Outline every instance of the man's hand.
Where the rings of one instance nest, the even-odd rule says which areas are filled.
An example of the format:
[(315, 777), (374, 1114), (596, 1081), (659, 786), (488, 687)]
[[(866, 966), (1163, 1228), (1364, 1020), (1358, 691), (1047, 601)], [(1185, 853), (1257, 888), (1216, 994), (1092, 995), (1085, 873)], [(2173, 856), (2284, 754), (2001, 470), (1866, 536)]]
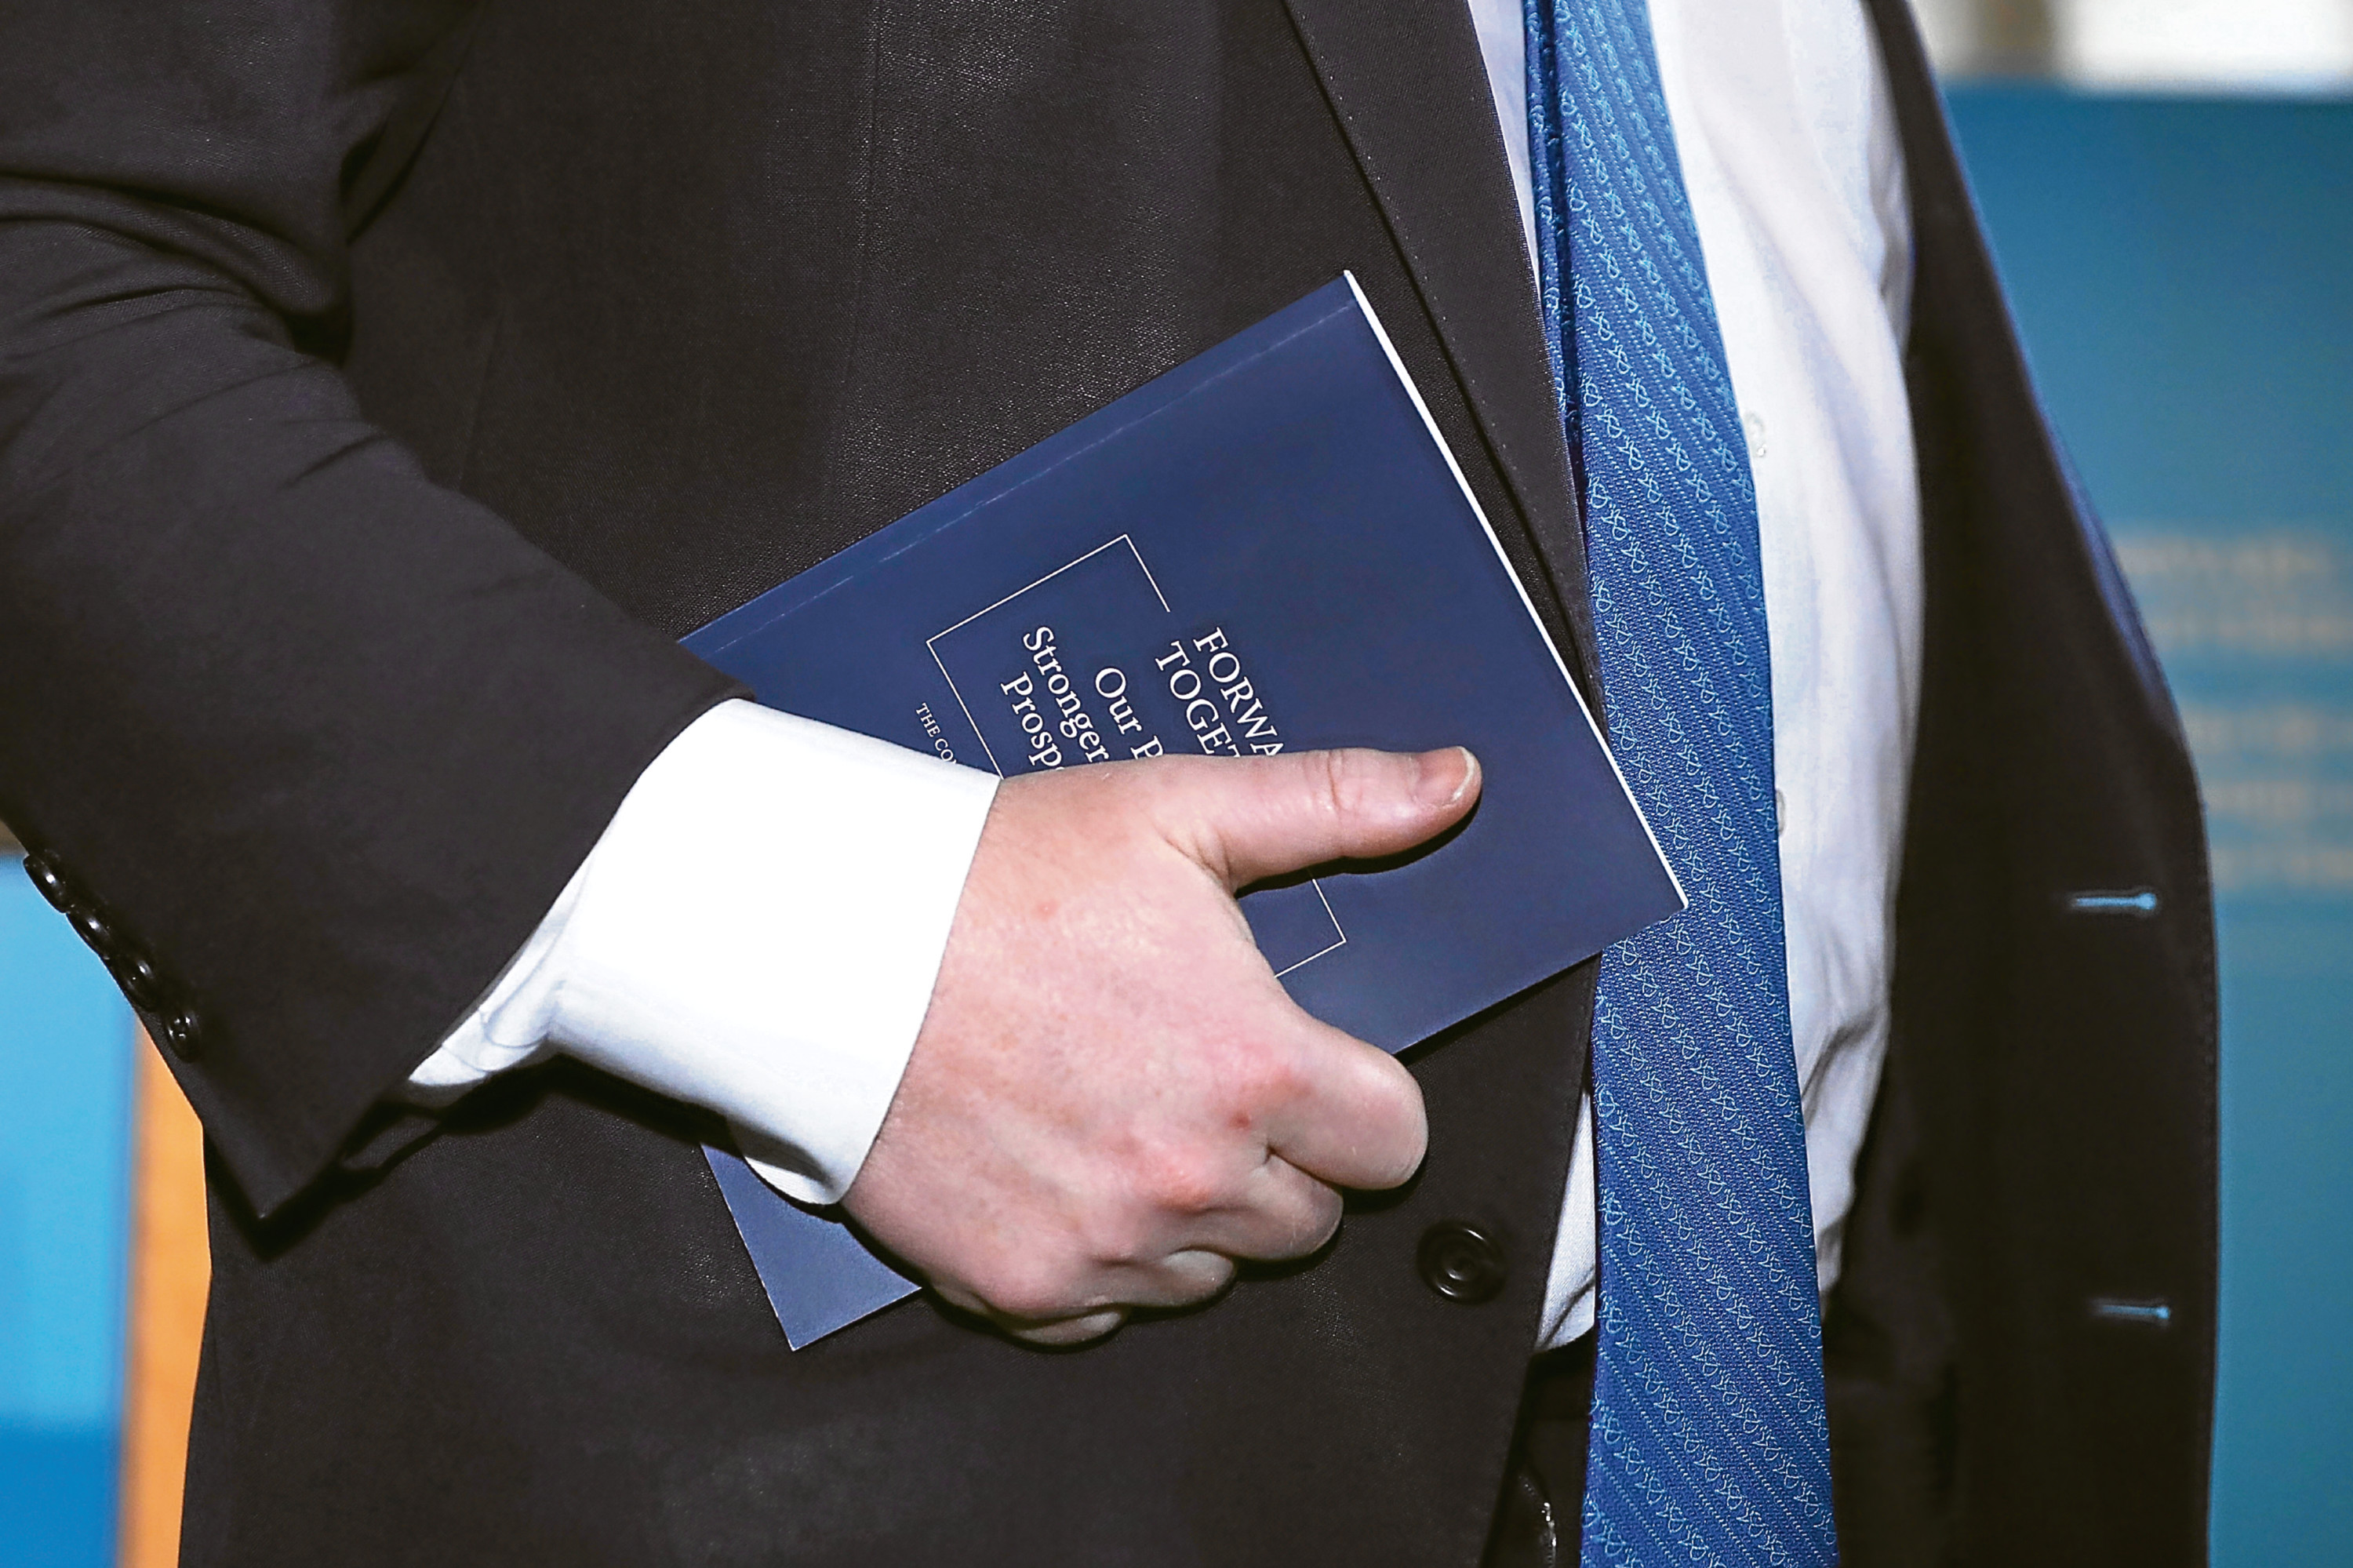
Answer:
[(1467, 750), (1407, 756), (1356, 750), (1236, 760), (1176, 758), (1098, 765), (1008, 780), (991, 806), (912, 1061), (845, 1206), (945, 1298), (1037, 1343), (1070, 1343), (1109, 1332), (1132, 1307), (1184, 1305), (1214, 1295), (1231, 1278), (1235, 1259), (1303, 1256), (1333, 1235), (1342, 1213), (1338, 1188), (1388, 1188), (1419, 1167), (1428, 1135), (1418, 1085), (1390, 1056), (1314, 1019), (1290, 1001), (1256, 948), (1232, 895), (1250, 883), (1337, 860), (1390, 855), (1419, 844), (1463, 818), (1477, 798), (1480, 770)]

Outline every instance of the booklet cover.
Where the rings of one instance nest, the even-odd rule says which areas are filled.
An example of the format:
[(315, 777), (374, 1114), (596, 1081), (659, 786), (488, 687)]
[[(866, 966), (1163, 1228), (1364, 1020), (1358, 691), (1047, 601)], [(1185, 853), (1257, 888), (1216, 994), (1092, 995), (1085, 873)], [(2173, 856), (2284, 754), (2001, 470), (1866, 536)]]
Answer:
[[(1240, 904), (1268, 961), (1302, 1007), (1363, 1039), (1398, 1052), (1576, 963), (1683, 905), (1680, 890), (1477, 503), (1354, 279), (1345, 276), (686, 638), (686, 648), (749, 684), (764, 704), (1008, 776), (1155, 755), (1252, 756), (1351, 745), (1405, 750), (1464, 744), (1482, 761), (1483, 795), (1469, 823), (1432, 850), (1377, 869), (1341, 867), (1246, 894)], [(765, 1186), (731, 1150), (710, 1149), (710, 1161), (790, 1343), (797, 1348), (917, 1290), (828, 1213), (800, 1208)]]

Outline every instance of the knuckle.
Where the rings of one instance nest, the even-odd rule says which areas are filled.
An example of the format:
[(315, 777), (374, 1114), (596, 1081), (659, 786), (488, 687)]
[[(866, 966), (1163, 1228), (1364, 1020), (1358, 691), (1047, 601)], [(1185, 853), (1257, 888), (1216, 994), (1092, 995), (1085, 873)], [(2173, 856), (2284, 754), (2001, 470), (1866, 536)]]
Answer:
[(1250, 1050), (1236, 1056), (1219, 1082), (1219, 1099), (1224, 1102), (1225, 1120), (1237, 1133), (1250, 1130), (1291, 1093), (1297, 1069), (1264, 1050)]
[(1146, 1224), (1141, 1216), (1124, 1206), (1115, 1211), (1107, 1209), (1090, 1216), (1084, 1226), (1083, 1242), (1088, 1256), (1097, 1267), (1116, 1268), (1150, 1261), (1152, 1251)]
[(1152, 1156), (1145, 1178), (1145, 1194), (1154, 1206), (1162, 1211), (1196, 1217), (1223, 1205), (1228, 1196), (1228, 1184), (1219, 1160), (1200, 1149), (1184, 1146), (1165, 1148)]
[(1306, 1070), (1294, 1053), (1266, 1044), (1256, 1044), (1236, 1052), (1222, 1075), (1222, 1088), (1231, 1120), (1239, 1127), (1252, 1126), (1270, 1110), (1298, 1096), (1307, 1088)]
[(1066, 1315), (1076, 1294), (1075, 1272), (1057, 1260), (1025, 1254), (996, 1260), (977, 1272), (968, 1286), (992, 1311), (1015, 1319), (1046, 1319)]

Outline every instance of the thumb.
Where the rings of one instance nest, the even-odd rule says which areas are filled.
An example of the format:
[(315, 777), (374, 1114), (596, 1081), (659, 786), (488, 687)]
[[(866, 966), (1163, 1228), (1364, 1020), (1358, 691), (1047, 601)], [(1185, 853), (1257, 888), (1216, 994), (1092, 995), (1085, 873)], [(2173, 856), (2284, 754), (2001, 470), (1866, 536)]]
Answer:
[(1475, 757), (1461, 747), (1412, 755), (1354, 748), (1223, 761), (1190, 772), (1160, 824), (1172, 840), (1235, 891), (1252, 882), (1337, 860), (1377, 857), (1402, 853), (1451, 826), (1468, 813), (1479, 795), (1481, 772)]

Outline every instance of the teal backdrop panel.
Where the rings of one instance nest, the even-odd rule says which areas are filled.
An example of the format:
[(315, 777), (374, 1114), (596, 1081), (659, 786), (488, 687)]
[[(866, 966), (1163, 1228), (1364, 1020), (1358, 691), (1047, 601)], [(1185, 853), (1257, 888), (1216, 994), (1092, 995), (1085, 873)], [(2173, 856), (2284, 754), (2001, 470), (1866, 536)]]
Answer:
[(129, 1012), (101, 967), (24, 878), (15, 854), (0, 855), (0, 1560), (16, 1568), (100, 1568), (111, 1560), (121, 1377), (133, 1035)]
[(2213, 1542), (2217, 1568), (2345, 1563), (2353, 1528), (2353, 1340), (2343, 1330), (2353, 1292), (2353, 102), (2087, 96), (2041, 87), (1967, 87), (1950, 93), (1956, 126), (2048, 408), (2134, 583), (2197, 752), (2215, 852), (2222, 959), (2222, 1278)]

